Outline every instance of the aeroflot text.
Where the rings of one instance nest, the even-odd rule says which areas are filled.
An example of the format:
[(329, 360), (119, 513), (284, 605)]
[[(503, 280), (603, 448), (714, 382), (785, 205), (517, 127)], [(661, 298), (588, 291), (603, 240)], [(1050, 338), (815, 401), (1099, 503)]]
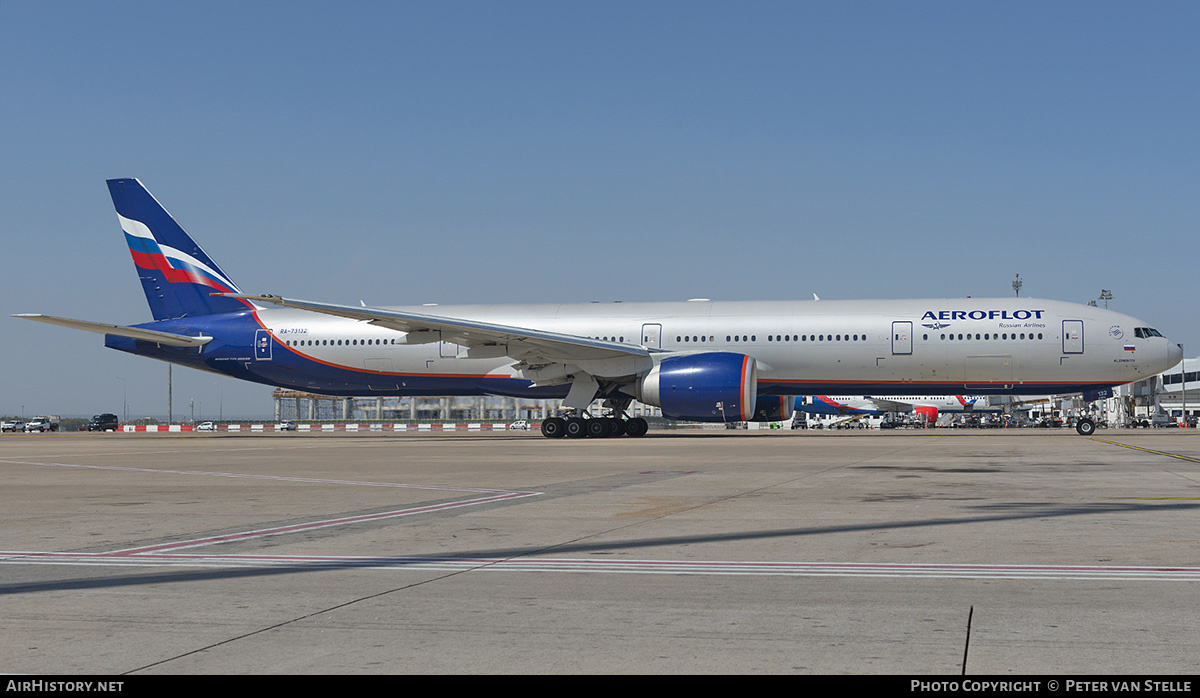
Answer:
[(1042, 319), (1045, 310), (1018, 310), (1014, 311), (1004, 310), (991, 310), (987, 311), (981, 310), (968, 311), (954, 310), (945, 310), (941, 311), (928, 311), (922, 316), (921, 320), (963, 320), (967, 319), (976, 320), (992, 319), (1015, 320)]

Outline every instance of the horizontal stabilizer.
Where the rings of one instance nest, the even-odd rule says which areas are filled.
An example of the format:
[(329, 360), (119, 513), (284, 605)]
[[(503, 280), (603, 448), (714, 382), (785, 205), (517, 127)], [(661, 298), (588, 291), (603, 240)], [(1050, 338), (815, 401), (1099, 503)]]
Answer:
[(213, 337), (192, 337), (170, 333), (109, 324), (64, 318), (39, 314), (16, 314), (11, 316), (100, 334), (120, 336), (172, 346), (187, 347), (195, 347), (204, 345), (211, 341)]

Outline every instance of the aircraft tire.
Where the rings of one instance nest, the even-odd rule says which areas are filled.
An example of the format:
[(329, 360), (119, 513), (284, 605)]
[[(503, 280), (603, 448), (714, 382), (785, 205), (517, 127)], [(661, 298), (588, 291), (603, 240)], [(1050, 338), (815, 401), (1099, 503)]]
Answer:
[(626, 435), (633, 437), (642, 437), (648, 432), (648, 425), (647, 420), (637, 417), (626, 421), (625, 430)]
[(564, 436), (566, 423), (562, 418), (556, 417), (544, 419), (541, 425), (541, 432), (544, 437), (549, 438), (561, 438)]
[(591, 419), (586, 421), (586, 435), (591, 438), (601, 438), (609, 436), (610, 430), (604, 419), (596, 418), (598, 419)]
[(609, 431), (608, 436), (613, 437), (617, 437), (624, 436), (626, 432), (625, 428), (626, 424), (623, 420), (615, 418), (607, 418), (604, 420), (608, 423)]
[(1093, 420), (1086, 418), (1078, 420), (1076, 427), (1077, 433), (1084, 436), (1091, 436), (1095, 431), (1096, 426)]
[(585, 419), (578, 417), (571, 417), (566, 420), (565, 435), (569, 438), (579, 439), (587, 436), (587, 425)]

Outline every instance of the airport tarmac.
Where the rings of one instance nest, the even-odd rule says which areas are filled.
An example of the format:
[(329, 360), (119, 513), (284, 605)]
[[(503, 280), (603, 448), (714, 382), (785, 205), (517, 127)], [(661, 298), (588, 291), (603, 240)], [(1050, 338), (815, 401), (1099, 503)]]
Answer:
[(746, 673), (959, 674), (1004, 674), (1194, 674), (1200, 646), (1200, 432), (1101, 430), (1091, 439), (1066, 431), (933, 431), (923, 432), (654, 432), (642, 439), (546, 440), (535, 434), (31, 434), (0, 437), (0, 625), (0, 672), (38, 674), (555, 673)]

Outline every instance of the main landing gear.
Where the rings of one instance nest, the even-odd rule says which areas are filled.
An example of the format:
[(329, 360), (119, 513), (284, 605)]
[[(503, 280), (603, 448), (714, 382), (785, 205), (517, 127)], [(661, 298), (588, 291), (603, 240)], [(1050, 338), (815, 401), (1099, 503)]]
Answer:
[(573, 415), (566, 417), (551, 417), (544, 420), (541, 426), (542, 435), (548, 438), (561, 438), (565, 436), (569, 438), (603, 438), (624, 436), (639, 437), (644, 436), (648, 430), (648, 424), (645, 419), (638, 417), (626, 419), (611, 416), (607, 417), (586, 417), (578, 415)]
[(1078, 419), (1076, 426), (1077, 433), (1084, 436), (1090, 436), (1095, 432), (1096, 426), (1094, 421), (1090, 418), (1085, 418)]

